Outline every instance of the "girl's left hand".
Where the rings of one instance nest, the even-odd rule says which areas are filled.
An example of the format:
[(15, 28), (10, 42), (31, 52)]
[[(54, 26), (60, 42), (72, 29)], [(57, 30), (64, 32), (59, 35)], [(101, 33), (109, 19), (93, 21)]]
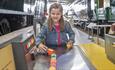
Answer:
[(70, 39), (70, 41), (68, 41), (66, 47), (67, 45), (68, 50), (69, 49), (73, 48), (73, 43)]

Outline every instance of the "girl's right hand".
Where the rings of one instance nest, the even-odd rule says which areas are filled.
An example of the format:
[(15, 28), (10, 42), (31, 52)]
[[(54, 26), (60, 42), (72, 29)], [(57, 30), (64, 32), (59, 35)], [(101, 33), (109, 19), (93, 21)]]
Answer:
[(42, 43), (41, 42), (38, 46), (37, 51), (41, 53), (46, 53), (48, 48)]

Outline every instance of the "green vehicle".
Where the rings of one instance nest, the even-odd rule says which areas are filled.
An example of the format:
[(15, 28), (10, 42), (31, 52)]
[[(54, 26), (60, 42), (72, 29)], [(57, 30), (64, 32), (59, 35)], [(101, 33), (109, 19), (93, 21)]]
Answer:
[(105, 23), (110, 24), (114, 22), (115, 22), (115, 0), (95, 0), (94, 3), (94, 13), (96, 14), (92, 15), (96, 17), (95, 20), (100, 22), (98, 23), (100, 24), (104, 24)]

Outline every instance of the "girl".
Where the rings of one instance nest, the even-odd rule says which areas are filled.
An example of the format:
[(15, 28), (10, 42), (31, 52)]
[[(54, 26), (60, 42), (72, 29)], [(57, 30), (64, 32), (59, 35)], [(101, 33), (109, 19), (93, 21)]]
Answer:
[(75, 34), (74, 33), (69, 23), (65, 21), (64, 22), (63, 15), (63, 9), (61, 5), (62, 4), (55, 3), (51, 5), (49, 11), (49, 16), (46, 24), (43, 25), (40, 33), (39, 34), (36, 39), (36, 43), (37, 43), (39, 49), (43, 51), (46, 51), (48, 46), (48, 48), (52, 48), (54, 49), (58, 47), (68, 47), (68, 49), (72, 48), (74, 41)]

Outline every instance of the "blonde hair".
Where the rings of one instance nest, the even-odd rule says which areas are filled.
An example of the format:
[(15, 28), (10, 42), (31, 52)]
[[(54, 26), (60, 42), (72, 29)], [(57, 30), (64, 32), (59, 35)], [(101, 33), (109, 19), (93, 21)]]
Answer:
[(53, 20), (51, 18), (50, 13), (51, 15), (51, 10), (54, 9), (59, 9), (62, 15), (61, 16), (60, 21), (59, 19), (60, 26), (60, 30), (63, 31), (64, 29), (64, 24), (63, 13), (63, 9), (62, 5), (58, 3), (55, 3), (51, 5), (49, 9), (49, 13), (48, 24), (49, 30), (52, 31), (53, 24)]

